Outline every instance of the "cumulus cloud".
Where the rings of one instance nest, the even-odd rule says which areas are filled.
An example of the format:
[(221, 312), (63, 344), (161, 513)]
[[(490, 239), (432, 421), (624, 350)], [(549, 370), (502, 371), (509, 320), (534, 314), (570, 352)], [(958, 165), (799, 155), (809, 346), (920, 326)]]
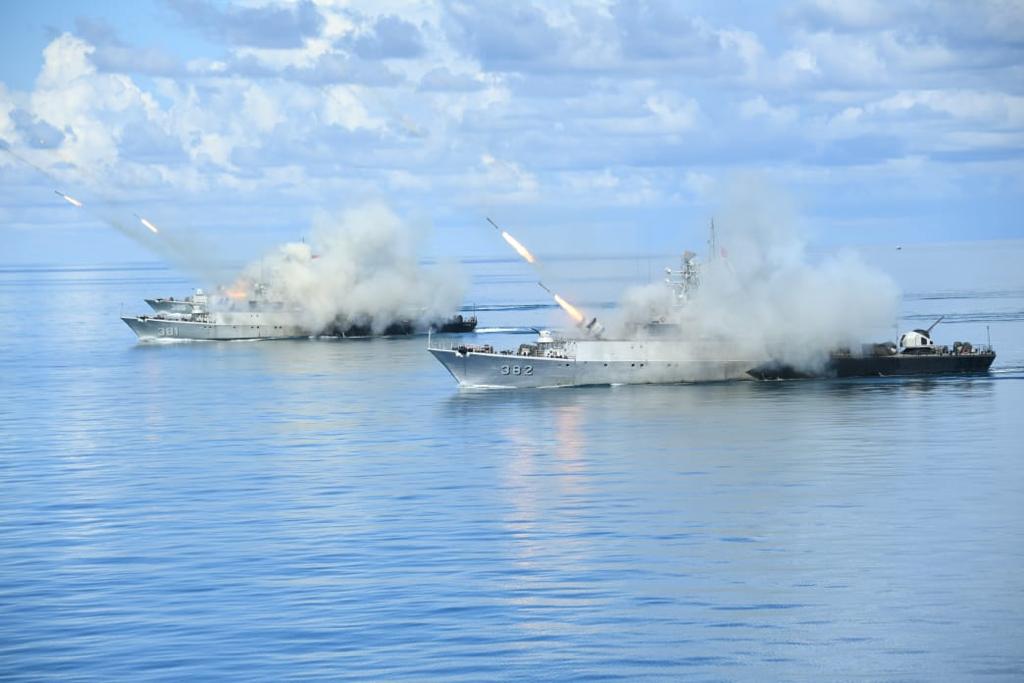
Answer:
[(649, 2), (618, 2), (613, 8), (622, 39), (622, 51), (628, 57), (664, 59), (692, 56), (704, 57), (718, 50), (719, 44), (716, 35), (703, 20), (694, 16), (675, 3), (655, 1)]
[(450, 39), (461, 48), (480, 60), (487, 68), (498, 70), (517, 70), (525, 68), (534, 63), (551, 63), (558, 56), (564, 35), (551, 24), (543, 11), (529, 2), (511, 3), (496, 1), (473, 3), (453, 2), (448, 8), (447, 30)]
[(354, 47), (356, 54), (367, 59), (377, 59), (394, 58), (411, 59), (421, 56), (425, 50), (421, 33), (415, 25), (394, 15), (378, 17), (368, 32), (356, 38)]
[(471, 75), (463, 73), (455, 74), (445, 67), (436, 67), (422, 76), (419, 85), (419, 90), (427, 92), (469, 92), (483, 89), (487, 85)]
[(305, 39), (317, 36), (324, 22), (313, 1), (303, 0), (287, 6), (272, 3), (264, 5), (248, 7), (230, 6), (223, 9), (205, 0), (167, 0), (169, 4), (186, 23), (217, 39), (221, 39), (233, 45), (280, 49), (301, 47)]
[(28, 112), (18, 109), (13, 109), (8, 115), (17, 134), (31, 147), (38, 149), (53, 149), (59, 147), (64, 138), (64, 134), (59, 130), (45, 121), (39, 119)]
[(41, 68), (27, 87), (0, 84), (0, 135), (18, 154), (63, 179), (103, 187), (118, 198), (171, 196), (207, 206), (264, 202), (273, 209), (256, 216), (284, 230), (295, 210), (327, 199), (394, 193), (405, 206), (429, 206), (451, 220), (463, 220), (466, 209), (490, 201), (579, 215), (579, 223), (627, 219), (607, 209), (643, 207), (657, 224), (701, 223), (720, 179), (739, 167), (764, 166), (821, 199), (821, 211), (834, 217), (859, 205), (832, 199), (842, 195), (892, 195), (901, 188), (933, 201), (942, 195), (921, 174), (948, 187), (983, 188), (1006, 207), (1017, 202), (1024, 134), (1019, 8), (1015, 4), (794, 2), (779, 8), (680, 5), (667, 1), (568, 3), (370, 2), (280, 4), (175, 0), (170, 4), (180, 21), (167, 29), (199, 33), (207, 39), (186, 56), (166, 46), (132, 44), (117, 17), (78, 19), (73, 32), (57, 35), (43, 51)]
[(740, 106), (741, 117), (748, 119), (764, 119), (776, 125), (782, 125), (794, 122), (798, 116), (797, 108), (790, 106), (772, 106), (762, 94), (756, 97), (745, 101)]

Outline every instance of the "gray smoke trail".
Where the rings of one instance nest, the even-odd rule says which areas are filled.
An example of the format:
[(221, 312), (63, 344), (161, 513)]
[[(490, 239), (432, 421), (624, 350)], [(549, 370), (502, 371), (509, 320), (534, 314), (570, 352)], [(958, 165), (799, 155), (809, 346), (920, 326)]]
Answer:
[[(130, 240), (158, 256), (182, 271), (192, 274), (207, 283), (215, 282), (224, 276), (224, 266), (212, 255), (217, 253), (206, 240), (175, 227), (161, 225), (158, 229), (149, 219), (121, 208), (114, 202), (98, 193), (78, 188), (66, 194), (60, 188), (66, 188), (66, 183), (51, 172), (18, 153), (4, 140), (0, 138), (0, 149), (47, 180), (55, 195), (68, 202), (72, 210), (81, 212), (105, 224)], [(102, 181), (89, 172), (85, 174), (93, 176), (94, 185), (99, 185)], [(79, 168), (76, 172), (80, 174), (86, 170)]]
[(847, 250), (814, 262), (808, 259), (797, 215), (781, 193), (767, 189), (765, 181), (753, 176), (735, 182), (716, 223), (720, 228), (717, 241), (726, 251), (703, 265), (701, 286), (685, 305), (674, 307), (667, 287), (657, 285), (631, 289), (623, 298), (622, 319), (635, 329), (654, 318), (677, 324), (681, 335), (725, 339), (753, 357), (770, 358), (807, 370), (818, 369), (832, 349), (857, 346), (877, 334), (888, 333), (898, 316), (900, 290), (889, 276), (865, 263), (854, 253)]
[(315, 249), (305, 243), (287, 243), (244, 270), (241, 285), (250, 289), (259, 281), (267, 287), (269, 297), (283, 304), (295, 323), (316, 334), (336, 326), (351, 324), (369, 325), (377, 333), (393, 322), (409, 320), (424, 325), (444, 319), (458, 311), (466, 287), (462, 275), (454, 266), (423, 267), (418, 263), (416, 237), (389, 208), (377, 202), (344, 211), (337, 221), (322, 214), (315, 219), (312, 239)]

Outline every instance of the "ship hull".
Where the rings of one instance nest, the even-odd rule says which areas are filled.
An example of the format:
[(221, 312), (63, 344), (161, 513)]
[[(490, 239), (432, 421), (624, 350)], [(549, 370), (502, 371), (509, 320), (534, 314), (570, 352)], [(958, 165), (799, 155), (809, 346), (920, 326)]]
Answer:
[(291, 325), (224, 323), (185, 321), (139, 317), (123, 317), (122, 319), (138, 336), (142, 340), (253, 340), (302, 338), (310, 336), (308, 332)]
[(975, 352), (962, 354), (908, 354), (904, 353), (884, 356), (832, 356), (821, 371), (815, 372), (801, 371), (786, 365), (764, 365), (750, 371), (751, 375), (757, 379), (843, 378), (957, 374), (986, 373), (997, 355), (993, 352)]
[(584, 360), (569, 358), (530, 357), (503, 354), (471, 352), (462, 353), (455, 349), (433, 349), (429, 350), (461, 386), (471, 387), (531, 388), (623, 384), (693, 383), (746, 379), (751, 379), (747, 372), (752, 366), (751, 362), (739, 360), (695, 359), (669, 360)]
[[(278, 316), (276, 321), (269, 314), (247, 313), (222, 314), (212, 320), (179, 320), (169, 316), (154, 316), (122, 317), (123, 321), (134, 331), (141, 340), (177, 339), (184, 340), (261, 340), (307, 338), (313, 336), (352, 338), (361, 338), (383, 336), (409, 336), (423, 333), (410, 322), (402, 321), (391, 324), (379, 333), (375, 333), (370, 326), (349, 325), (343, 328), (331, 328), (318, 335), (311, 334), (308, 329), (287, 323), (287, 317)], [(446, 323), (442, 329), (447, 333), (471, 332), (476, 327), (476, 318)]]

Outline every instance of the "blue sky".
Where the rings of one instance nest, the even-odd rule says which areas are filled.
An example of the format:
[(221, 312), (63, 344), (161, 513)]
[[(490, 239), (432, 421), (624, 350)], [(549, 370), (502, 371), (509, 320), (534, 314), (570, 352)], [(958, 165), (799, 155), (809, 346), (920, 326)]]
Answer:
[[(554, 253), (666, 252), (699, 243), (709, 217), (728, 213), (729, 188), (757, 185), (790, 198), (817, 242), (826, 245), (1024, 238), (1024, 4), (997, 0), (976, 3), (803, 0), (776, 3), (359, 1), (242, 2), (151, 1), (4, 3), (0, 25), (0, 142), (20, 158), (0, 153), (0, 228), (10, 249), (1, 261), (111, 261), (149, 257), (127, 234), (139, 228), (132, 215), (144, 215), (167, 231), (244, 259), (272, 243), (305, 235), (315, 215), (372, 200), (385, 202), (428, 236), (424, 252), (462, 257), (502, 252), (483, 219), (492, 216), (539, 251)], [(78, 211), (52, 194), (58, 188), (87, 201), (90, 211)]]

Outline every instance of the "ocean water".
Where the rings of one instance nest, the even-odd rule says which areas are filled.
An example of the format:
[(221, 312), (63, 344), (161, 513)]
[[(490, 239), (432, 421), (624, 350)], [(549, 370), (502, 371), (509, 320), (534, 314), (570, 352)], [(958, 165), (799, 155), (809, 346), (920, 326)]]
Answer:
[[(965, 377), (474, 391), (461, 390), (425, 350), (425, 338), (139, 345), (117, 314), (144, 310), (143, 297), (187, 293), (193, 282), (154, 264), (0, 266), (0, 674), (2, 680), (680, 680), (1022, 680), (1024, 676), (1024, 288), (1021, 242), (869, 250), (868, 257), (899, 279), (905, 290), (902, 325), (917, 327), (945, 313), (936, 338), (991, 340), (999, 355), (990, 375)], [(482, 328), (477, 340), (500, 345), (523, 341), (508, 328), (547, 326), (560, 319), (519, 263), (498, 260), (467, 263)], [(648, 258), (556, 263), (599, 310), (626, 281), (650, 277)]]

